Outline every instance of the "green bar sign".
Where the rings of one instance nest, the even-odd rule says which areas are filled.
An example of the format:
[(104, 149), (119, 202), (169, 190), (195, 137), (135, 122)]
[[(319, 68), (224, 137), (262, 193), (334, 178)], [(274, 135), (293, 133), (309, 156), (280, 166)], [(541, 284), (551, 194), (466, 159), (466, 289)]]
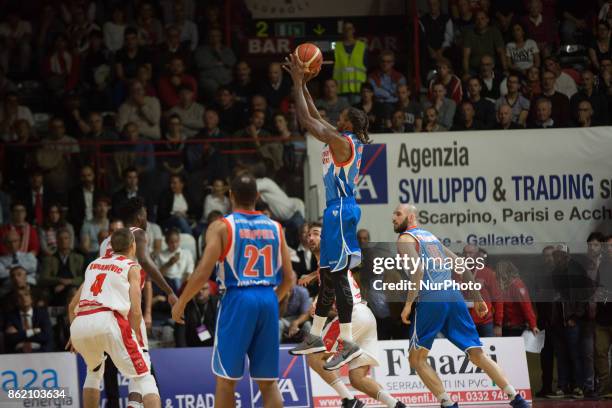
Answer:
[(305, 33), (305, 24), (302, 22), (279, 22), (274, 24), (275, 30), (275, 36), (280, 37), (304, 37)]

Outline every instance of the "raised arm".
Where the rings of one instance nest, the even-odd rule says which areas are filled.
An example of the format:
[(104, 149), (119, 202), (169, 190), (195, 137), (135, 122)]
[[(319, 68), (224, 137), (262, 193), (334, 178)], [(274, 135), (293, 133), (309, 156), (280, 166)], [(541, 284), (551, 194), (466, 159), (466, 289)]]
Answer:
[(169, 285), (157, 267), (152, 260), (148, 252), (147, 239), (145, 231), (139, 230), (134, 232), (137, 248), (137, 257), (138, 261), (147, 274), (160, 289), (166, 293), (168, 301), (171, 305), (175, 303), (177, 299), (172, 288)]
[(315, 105), (313, 100), (309, 92), (306, 81), (305, 81), (303, 85), (303, 91), (306, 101), (310, 115), (314, 118), (318, 120), (324, 125), (331, 130), (335, 132), (337, 131), (335, 127), (331, 124), (322, 118), (318, 110)]

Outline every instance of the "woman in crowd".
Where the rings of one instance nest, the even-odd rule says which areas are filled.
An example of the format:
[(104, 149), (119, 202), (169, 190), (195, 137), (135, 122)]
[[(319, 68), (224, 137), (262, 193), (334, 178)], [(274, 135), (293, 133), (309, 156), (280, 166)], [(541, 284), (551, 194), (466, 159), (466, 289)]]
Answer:
[(512, 35), (514, 41), (510, 42), (506, 45), (506, 56), (508, 59), (508, 66), (513, 70), (524, 74), (532, 67), (539, 68), (541, 63), (540, 53), (536, 42), (531, 39), (525, 39), (526, 35), (524, 27), (519, 22), (512, 25)]
[(65, 221), (61, 213), (61, 206), (57, 203), (52, 203), (47, 210), (47, 215), (44, 223), (40, 229), (39, 234), (42, 253), (44, 255), (50, 256), (55, 254), (57, 250), (57, 239), (58, 231), (64, 229), (69, 232), (71, 239), (71, 246), (74, 247), (74, 230), (72, 225)]
[(368, 131), (372, 134), (381, 130), (384, 119), (384, 111), (381, 105), (376, 101), (373, 88), (371, 84), (366, 82), (362, 84), (361, 91), (361, 101), (353, 106), (364, 111), (368, 115), (369, 123)]
[(504, 308), (502, 332), (503, 336), (521, 336), (525, 329), (531, 330), (536, 335), (539, 331), (537, 325), (535, 313), (531, 301), (528, 290), (521, 278), (518, 270), (511, 261), (502, 260), (496, 264), (496, 273), (500, 288), (502, 292)]

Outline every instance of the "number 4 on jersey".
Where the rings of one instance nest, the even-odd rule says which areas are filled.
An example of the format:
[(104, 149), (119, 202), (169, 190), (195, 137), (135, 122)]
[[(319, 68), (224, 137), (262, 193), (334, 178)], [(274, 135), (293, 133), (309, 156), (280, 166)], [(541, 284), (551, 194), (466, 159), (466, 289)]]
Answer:
[(92, 293), (94, 296), (98, 296), (101, 292), (102, 290), (102, 286), (106, 278), (106, 273), (102, 273), (97, 275), (95, 280), (91, 286), (90, 289)]

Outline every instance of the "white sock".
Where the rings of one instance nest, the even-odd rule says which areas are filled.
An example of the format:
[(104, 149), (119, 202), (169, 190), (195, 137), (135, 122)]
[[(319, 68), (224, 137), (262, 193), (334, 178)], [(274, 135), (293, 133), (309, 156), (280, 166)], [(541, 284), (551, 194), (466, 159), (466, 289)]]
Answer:
[(384, 390), (380, 390), (377, 395), (376, 399), (380, 402), (387, 405), (388, 408), (393, 408), (397, 405), (398, 400), (391, 396), (388, 392)]
[(142, 408), (144, 407), (143, 403), (134, 401), (128, 401), (128, 404), (126, 408)]
[(446, 392), (445, 392), (441, 394), (437, 396), (437, 397), (440, 402), (442, 407), (449, 407), (453, 405), (454, 405), (454, 403), (450, 397)]
[(333, 381), (330, 385), (335, 389), (338, 394), (342, 399), (346, 398), (350, 400), (354, 398), (346, 386), (343, 382), (341, 378), (337, 378), (337, 379)]
[(341, 323), (339, 324), (340, 328), (340, 338), (343, 340), (352, 342), (352, 323)]
[(515, 389), (512, 385), (511, 386), (510, 384), (503, 388), (503, 390), (508, 396), (510, 400), (513, 400), (517, 393)]
[(323, 329), (328, 318), (315, 315), (313, 319), (313, 323), (311, 327), (310, 333), (315, 336), (321, 337)]

